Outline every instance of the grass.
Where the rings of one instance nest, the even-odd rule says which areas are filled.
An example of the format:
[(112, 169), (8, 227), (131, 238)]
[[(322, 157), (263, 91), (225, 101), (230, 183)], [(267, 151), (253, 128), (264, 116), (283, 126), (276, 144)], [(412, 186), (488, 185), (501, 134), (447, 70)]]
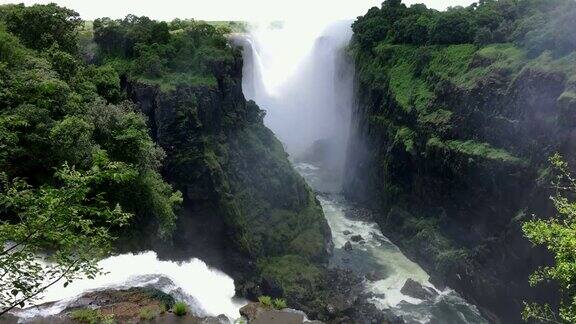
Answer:
[(139, 318), (142, 320), (146, 321), (151, 320), (155, 318), (157, 314), (151, 308), (145, 307), (146, 308), (142, 308), (139, 312)]
[(258, 265), (262, 272), (262, 276), (276, 281), (281, 287), (285, 295), (289, 295), (300, 296), (309, 294), (311, 289), (315, 289), (321, 282), (322, 276), (322, 271), (312, 263), (299, 255), (287, 255), (283, 256), (275, 257), (260, 261)]
[(406, 152), (414, 152), (414, 142), (415, 132), (409, 128), (403, 126), (398, 129), (398, 130), (395, 137), (395, 141), (402, 143), (405, 148)]
[(493, 147), (487, 143), (481, 143), (471, 140), (464, 141), (458, 140), (450, 140), (443, 142), (439, 139), (434, 137), (427, 141), (427, 146), (431, 147), (435, 147), (475, 157), (517, 164), (523, 161), (519, 158), (514, 156), (510, 153), (503, 149)]
[(272, 298), (269, 296), (260, 296), (259, 298), (258, 296), (258, 301), (264, 306), (268, 308), (272, 308)]
[(177, 301), (173, 306), (173, 313), (178, 316), (183, 316), (187, 314), (188, 312), (188, 308), (187, 304), (181, 301)]
[(70, 318), (81, 323), (98, 324), (112, 324), (117, 322), (114, 319), (114, 315), (103, 315), (100, 310), (96, 309), (84, 308), (75, 310), (70, 313)]
[(273, 299), (269, 296), (263, 296), (265, 295), (258, 297), (258, 301), (265, 307), (271, 309), (281, 310), (287, 308), (287, 304), (285, 300), (280, 298), (277, 298)]
[(170, 91), (175, 90), (177, 86), (181, 85), (188, 86), (200, 86), (215, 87), (217, 84), (216, 78), (212, 75), (201, 75), (190, 73), (168, 73), (159, 78), (150, 78), (142, 76), (137, 76), (137, 81), (145, 84), (152, 85), (158, 85), (162, 91), (166, 92)]
[(466, 88), (471, 88), (480, 80), (492, 74), (497, 73), (501, 75), (506, 75), (511, 78), (518, 74), (527, 62), (526, 52), (512, 44), (504, 43), (502, 44), (494, 44), (480, 48), (475, 54), (476, 59), (482, 59), (489, 63), (487, 64), (470, 68), (468, 71), (464, 71), (459, 75), (454, 76), (452, 80), (454, 83)]

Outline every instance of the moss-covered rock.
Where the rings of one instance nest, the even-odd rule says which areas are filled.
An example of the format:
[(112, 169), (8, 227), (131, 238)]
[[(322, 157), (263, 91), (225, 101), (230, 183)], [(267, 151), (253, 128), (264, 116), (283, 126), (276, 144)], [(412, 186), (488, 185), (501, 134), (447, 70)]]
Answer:
[(493, 312), (504, 321), (518, 321), (522, 301), (534, 298), (555, 299), (546, 289), (530, 290), (527, 278), (537, 264), (546, 259), (545, 255), (534, 252), (522, 237), (518, 216), (536, 212), (543, 215), (549, 207), (546, 189), (538, 185), (538, 171), (546, 167), (548, 156), (555, 151), (576, 152), (572, 139), (574, 99), (575, 53), (556, 58), (547, 52), (532, 58), (521, 48), (512, 44), (496, 44), (480, 47), (472, 44), (421, 46), (382, 43), (371, 49), (353, 46), (358, 77), (358, 106), (354, 114), (354, 131), (350, 148), (345, 189), (348, 197), (382, 210), (378, 221), (385, 233), (433, 274), (434, 279), (448, 284), (480, 307), (489, 318)]
[[(319, 203), (306, 183), (293, 169), (281, 144), (263, 123), (264, 112), (252, 102), (246, 102), (241, 89), (241, 57), (236, 49), (228, 48), (234, 59), (214, 70), (214, 78), (218, 81), (213, 85), (192, 86), (188, 84), (179, 84), (173, 89), (126, 78), (122, 85), (128, 95), (148, 117), (152, 135), (167, 153), (162, 174), (184, 194), (184, 207), (178, 221), (174, 242), (177, 248), (161, 247), (165, 252), (183, 257), (197, 256), (227, 271), (236, 278), (240, 293), (253, 298), (266, 290), (262, 284), (264, 279), (281, 282), (286, 286), (280, 291), (292, 304), (305, 302), (299, 292), (308, 288), (309, 283), (301, 281), (296, 271), (283, 272), (274, 266), (274, 260), (282, 260), (297, 255), (299, 266), (317, 274), (308, 278), (312, 281), (320, 280), (330, 249), (330, 232)], [(215, 255), (225, 255), (219, 260), (215, 260)]]

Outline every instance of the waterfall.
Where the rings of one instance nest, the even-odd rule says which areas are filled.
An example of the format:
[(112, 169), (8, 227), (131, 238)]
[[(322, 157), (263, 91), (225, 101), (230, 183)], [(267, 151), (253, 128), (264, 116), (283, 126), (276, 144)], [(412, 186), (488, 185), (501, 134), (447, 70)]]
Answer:
[(291, 21), (280, 24), (265, 24), (255, 27), (249, 35), (238, 41), (244, 48), (243, 90), (246, 97), (254, 101), (267, 111), (265, 122), (275, 133), (284, 144), (289, 154), (297, 159), (307, 155), (321, 155), (314, 157), (326, 163), (325, 167), (338, 170), (342, 170), (349, 129), (351, 107), (353, 103), (353, 81), (354, 71), (352, 60), (348, 57), (346, 49), (352, 35), (351, 26), (352, 21), (344, 20), (325, 24), (318, 23), (306, 24), (295, 21)]
[[(380, 309), (387, 309), (411, 323), (425, 323), (434, 322), (451, 324), (470, 323), (486, 323), (475, 306), (469, 304), (451, 289), (438, 290), (429, 280), (429, 275), (417, 264), (408, 259), (397, 246), (382, 234), (377, 224), (362, 210), (351, 204), (340, 194), (342, 177), (348, 142), (351, 113), (354, 105), (354, 67), (346, 50), (352, 35), (351, 21), (339, 21), (327, 24), (314, 23), (310, 25), (295, 20), (282, 24), (264, 24), (254, 28), (250, 34), (236, 37), (235, 42), (244, 48), (243, 90), (246, 97), (254, 101), (267, 112), (265, 122), (285, 145), (297, 170), (316, 192), (331, 230), (335, 246), (330, 262), (330, 266), (350, 269), (359, 276), (370, 278), (365, 284), (365, 291), (370, 302)], [(402, 288), (409, 278), (435, 293), (435, 297), (424, 300), (412, 297), (403, 293)], [(353, 241), (352, 236), (361, 237), (360, 241)], [(354, 248), (346, 248), (347, 243)]]
[(58, 314), (75, 301), (84, 293), (106, 289), (127, 289), (131, 287), (154, 287), (163, 291), (178, 299), (186, 302), (191, 308), (192, 313), (199, 316), (215, 316), (223, 314), (232, 319), (240, 317), (239, 310), (246, 302), (235, 298), (235, 288), (233, 279), (220, 271), (209, 267), (201, 260), (194, 258), (184, 262), (163, 261), (158, 259), (155, 252), (149, 251), (143, 253), (118, 255), (107, 258), (97, 263), (103, 273), (93, 279), (83, 278), (74, 281), (65, 287), (61, 284), (54, 285), (45, 291), (40, 300), (35, 303), (44, 305), (37, 306), (30, 306), (21, 311), (15, 312), (17, 316), (27, 319), (37, 316), (43, 317)]

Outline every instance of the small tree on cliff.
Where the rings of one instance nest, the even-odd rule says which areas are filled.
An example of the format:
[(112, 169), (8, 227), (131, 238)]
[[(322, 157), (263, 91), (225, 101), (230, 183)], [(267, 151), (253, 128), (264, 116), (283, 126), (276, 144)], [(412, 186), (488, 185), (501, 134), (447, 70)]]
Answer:
[(554, 255), (554, 265), (540, 268), (530, 276), (530, 284), (535, 285), (544, 281), (552, 280), (558, 283), (562, 299), (559, 309), (555, 310), (549, 305), (530, 304), (526, 302), (523, 314), (524, 320), (534, 320), (547, 323), (576, 323), (576, 200), (567, 198), (576, 194), (576, 179), (571, 176), (567, 163), (557, 153), (550, 160), (555, 171), (552, 183), (556, 191), (556, 195), (551, 198), (557, 211), (557, 215), (549, 219), (534, 219), (527, 222), (523, 225), (524, 234), (531, 242), (537, 245), (544, 245)]
[(118, 183), (134, 176), (132, 172), (123, 163), (111, 162), (96, 167), (86, 172), (77, 171), (66, 164), (57, 172), (56, 177), (61, 184), (57, 187), (46, 185), (39, 188), (34, 188), (21, 179), (9, 180), (5, 173), (0, 173), (0, 317), (17, 306), (23, 307), (37, 299), (50, 287), (59, 283), (65, 285), (80, 277), (92, 278), (101, 272), (96, 262), (109, 253), (114, 238), (108, 229), (126, 224), (131, 215), (122, 211), (119, 205), (111, 206), (101, 195), (90, 188), (95, 184), (111, 179)]

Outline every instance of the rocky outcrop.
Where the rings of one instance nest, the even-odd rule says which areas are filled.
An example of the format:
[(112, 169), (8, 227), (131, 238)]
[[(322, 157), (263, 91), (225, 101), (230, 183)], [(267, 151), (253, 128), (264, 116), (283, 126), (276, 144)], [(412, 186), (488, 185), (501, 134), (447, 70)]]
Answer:
[(354, 115), (352, 140), (350, 144), (345, 191), (347, 197), (379, 211), (378, 222), (383, 232), (430, 273), (434, 282), (450, 286), (479, 307), (491, 322), (515, 323), (520, 321), (522, 302), (528, 300), (555, 302), (557, 297), (547, 287), (529, 288), (528, 277), (538, 266), (549, 262), (548, 254), (532, 247), (522, 236), (521, 221), (532, 214), (544, 216), (552, 213), (545, 184), (549, 157), (554, 152), (562, 152), (571, 163), (575, 160), (574, 115), (567, 112), (563, 98), (569, 98), (573, 83), (566, 67), (567, 61), (544, 56), (534, 59), (527, 58), (522, 50), (511, 45), (495, 45), (485, 49), (478, 49), (472, 45), (457, 45), (417, 50), (399, 45), (369, 53), (362, 52), (357, 56), (358, 86), (358, 105)]
[[(225, 271), (235, 278), (239, 293), (250, 298), (278, 292), (294, 303), (299, 303), (301, 296), (292, 295), (292, 286), (300, 286), (296, 272), (282, 273), (281, 264), (296, 262), (314, 273), (323, 273), (327, 257), (331, 250), (331, 235), (319, 203), (305, 182), (293, 169), (281, 144), (263, 123), (264, 112), (253, 101), (247, 102), (242, 94), (241, 81), (242, 61), (240, 53), (233, 51), (234, 59), (231, 63), (212, 66), (216, 85), (176, 85), (173, 89), (125, 78), (122, 85), (128, 96), (147, 117), (153, 138), (166, 152), (162, 173), (171, 184), (183, 193), (184, 201), (177, 223), (177, 229), (170, 244), (149, 243), (165, 257), (186, 259), (195, 256)], [(281, 282), (275, 292), (266, 282)]]
[[(230, 324), (230, 319), (223, 315), (211, 317), (196, 316), (190, 312), (179, 316), (173, 313), (171, 309), (175, 302), (173, 297), (154, 288), (144, 287), (142, 288), (132, 288), (124, 290), (116, 290), (112, 289), (89, 292), (82, 295), (58, 314), (46, 317), (26, 318), (27, 323), (41, 324), (46, 323), (61, 324), (110, 322), (119, 323), (177, 323), (200, 324)], [(19, 317), (1, 318), (0, 323), (7, 324), (14, 324), (19, 322)], [(52, 306), (48, 304), (35, 306), (39, 309)]]
[(405, 281), (405, 283), (401, 289), (401, 293), (408, 296), (419, 299), (425, 300), (430, 299), (439, 294), (433, 289), (426, 287), (410, 278)]
[(240, 309), (240, 314), (248, 320), (248, 323), (255, 324), (292, 324), (315, 323), (323, 323), (318, 321), (314, 321), (312, 322), (305, 320), (305, 314), (291, 309), (287, 309), (279, 310), (268, 307), (259, 303), (250, 303)]

